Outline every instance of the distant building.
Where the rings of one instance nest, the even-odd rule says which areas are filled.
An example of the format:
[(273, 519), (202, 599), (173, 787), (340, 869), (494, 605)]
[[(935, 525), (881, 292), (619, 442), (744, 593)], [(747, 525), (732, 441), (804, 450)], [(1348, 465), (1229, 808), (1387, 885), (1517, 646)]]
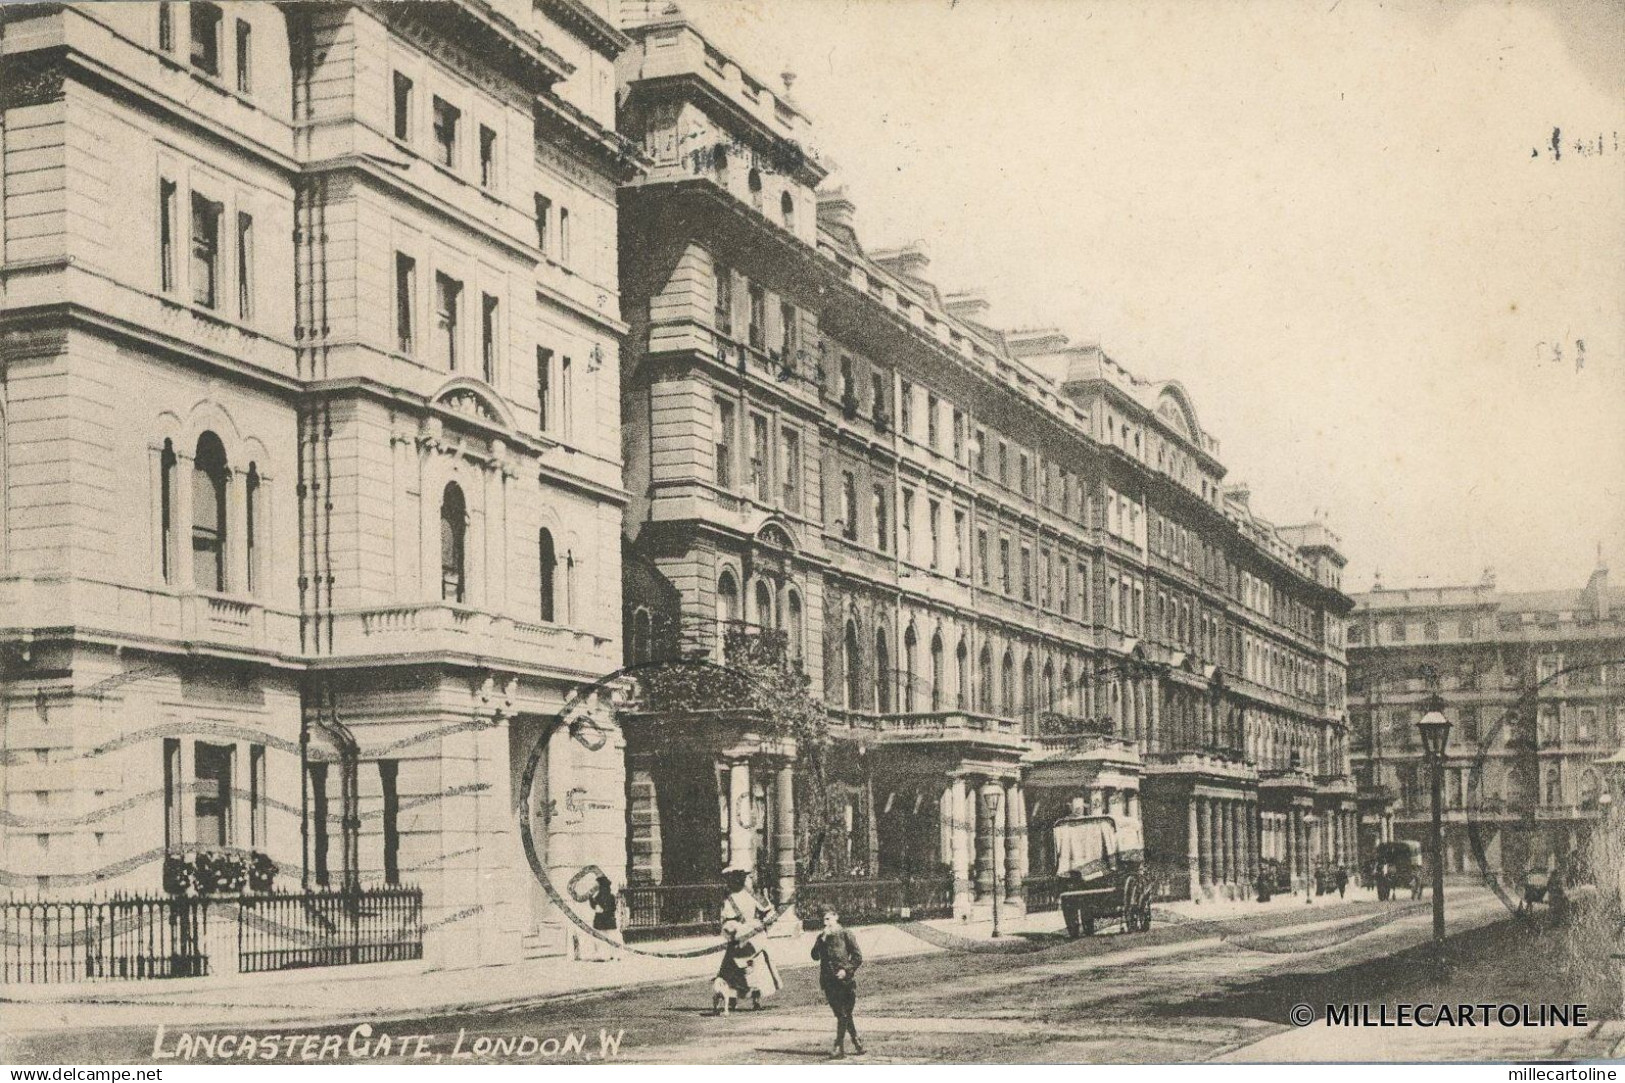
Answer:
[[(1478, 870), (1468, 826), (1475, 823), (1487, 867), (1514, 877), (1531, 868), (1554, 869), (1583, 844), (1602, 813), (1606, 779), (1597, 762), (1619, 748), (1625, 721), (1625, 591), (1609, 586), (1607, 569), (1599, 567), (1582, 590), (1499, 592), (1490, 572), (1479, 585), (1376, 590), (1355, 596), (1357, 606), (1350, 629), (1350, 703), (1353, 768), (1368, 809), (1388, 809), (1392, 835), (1426, 842), (1431, 823), (1430, 782), (1416, 727), (1429, 694), (1440, 694), (1453, 724), (1443, 784), (1446, 870), (1459, 874)], [(1379, 815), (1370, 818), (1363, 853), (1384, 829)]]
[[(1324, 524), (1278, 529), (1252, 512), (1246, 488), (1227, 483), (1217, 447), (1179, 383), (1141, 380), (1094, 347), (1049, 330), (1001, 331), (987, 322), (985, 301), (937, 288), (921, 249), (867, 250), (852, 203), (827, 177), (808, 120), (788, 94), (753, 76), (675, 11), (634, 6), (633, 45), (622, 57), (620, 125), (654, 164), (621, 192), (623, 300), (631, 329), (623, 372), (628, 662), (679, 656), (725, 660), (730, 643), (774, 637), (836, 715), (838, 860), (819, 874), (880, 882), (946, 878), (957, 914), (985, 913), (996, 889), (1013, 904), (1053, 871), (1049, 825), (1072, 811), (1109, 812), (1143, 830), (1151, 860), (1178, 896), (1244, 892), (1264, 857), (1289, 865), (1300, 883), (1317, 864), (1353, 863), (1357, 809), (1346, 760), (1341, 552)], [(630, 882), (642, 887), (635, 910), (715, 880), (725, 864), (755, 869), (763, 885), (787, 895), (812, 856), (795, 850), (796, 750), (739, 716), (691, 725), (678, 748), (627, 718)]]

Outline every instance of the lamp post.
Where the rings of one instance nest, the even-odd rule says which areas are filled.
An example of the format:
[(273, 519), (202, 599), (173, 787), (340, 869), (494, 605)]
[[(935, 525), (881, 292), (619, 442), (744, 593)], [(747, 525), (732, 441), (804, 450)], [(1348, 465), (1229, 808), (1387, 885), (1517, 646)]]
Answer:
[(1446, 704), (1436, 692), (1423, 704), (1424, 714), (1417, 724), (1431, 776), (1431, 853), (1433, 888), (1432, 912), (1433, 916), (1433, 936), (1436, 948), (1442, 948), (1445, 932), (1443, 847), (1442, 832), (1442, 782), (1445, 752), (1451, 724), (1443, 712)]
[(990, 848), (992, 869), (992, 938), (999, 938), (1001, 934), (1000, 921), (1001, 914), (1000, 899), (999, 869), (1001, 856), (999, 852), (1000, 834), (997, 830), (998, 815), (1003, 794), (996, 786), (982, 793), (983, 806), (986, 812), (989, 832), (993, 835), (992, 844)]
[(1304, 852), (1303, 861), (1306, 872), (1305, 882), (1306, 886), (1306, 905), (1311, 905), (1316, 884), (1317, 876), (1315, 865), (1313, 841), (1315, 837), (1315, 828), (1318, 823), (1318, 817), (1311, 811), (1302, 816), (1304, 827)]

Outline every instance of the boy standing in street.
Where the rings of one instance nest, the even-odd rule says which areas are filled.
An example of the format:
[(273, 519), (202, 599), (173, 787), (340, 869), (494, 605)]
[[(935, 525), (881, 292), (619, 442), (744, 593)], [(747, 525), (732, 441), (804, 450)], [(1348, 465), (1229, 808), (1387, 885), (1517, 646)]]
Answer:
[(862, 953), (853, 934), (840, 925), (837, 912), (831, 907), (824, 912), (824, 926), (812, 948), (812, 958), (820, 962), (820, 985), (837, 1020), (837, 1033), (832, 1051), (832, 1057), (845, 1057), (844, 1038), (850, 1034), (854, 1054), (863, 1055), (865, 1051), (859, 1040), (853, 1019), (856, 997), (855, 971), (863, 962)]

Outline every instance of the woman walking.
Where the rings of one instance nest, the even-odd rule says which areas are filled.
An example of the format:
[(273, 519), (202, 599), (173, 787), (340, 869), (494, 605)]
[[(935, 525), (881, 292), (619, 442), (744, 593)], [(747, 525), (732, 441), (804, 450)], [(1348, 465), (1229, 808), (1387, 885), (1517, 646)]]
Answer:
[(824, 926), (812, 949), (812, 958), (820, 962), (820, 985), (837, 1020), (837, 1032), (831, 1055), (836, 1058), (845, 1058), (844, 1038), (850, 1034), (854, 1054), (860, 1056), (866, 1053), (858, 1037), (853, 1019), (857, 991), (855, 973), (864, 960), (854, 935), (839, 924), (838, 914), (832, 907), (824, 911)]
[(623, 943), (619, 920), (619, 900), (607, 875), (600, 874), (597, 878), (595, 890), (588, 900), (593, 913), (592, 928), (598, 935), (593, 938), (593, 959), (597, 961), (612, 961), (619, 958), (618, 949)]
[(775, 993), (780, 986), (770, 960), (753, 942), (753, 937), (764, 928), (764, 922), (773, 910), (750, 890), (750, 872), (731, 867), (722, 874), (729, 893), (721, 907), (721, 930), (726, 942), (721, 963), (713, 984), (713, 1004), (716, 1014), (727, 1015), (742, 998), (749, 998), (754, 1008), (760, 1009), (762, 996)]

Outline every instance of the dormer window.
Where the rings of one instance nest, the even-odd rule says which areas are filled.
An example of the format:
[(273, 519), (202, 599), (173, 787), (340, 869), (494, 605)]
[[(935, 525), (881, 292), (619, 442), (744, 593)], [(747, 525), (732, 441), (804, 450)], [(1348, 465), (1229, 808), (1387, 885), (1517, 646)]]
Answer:
[(196, 2), (189, 5), (191, 43), (190, 58), (192, 65), (211, 75), (218, 75), (220, 70), (220, 49), (219, 38), (222, 16), (221, 9), (212, 3)]

